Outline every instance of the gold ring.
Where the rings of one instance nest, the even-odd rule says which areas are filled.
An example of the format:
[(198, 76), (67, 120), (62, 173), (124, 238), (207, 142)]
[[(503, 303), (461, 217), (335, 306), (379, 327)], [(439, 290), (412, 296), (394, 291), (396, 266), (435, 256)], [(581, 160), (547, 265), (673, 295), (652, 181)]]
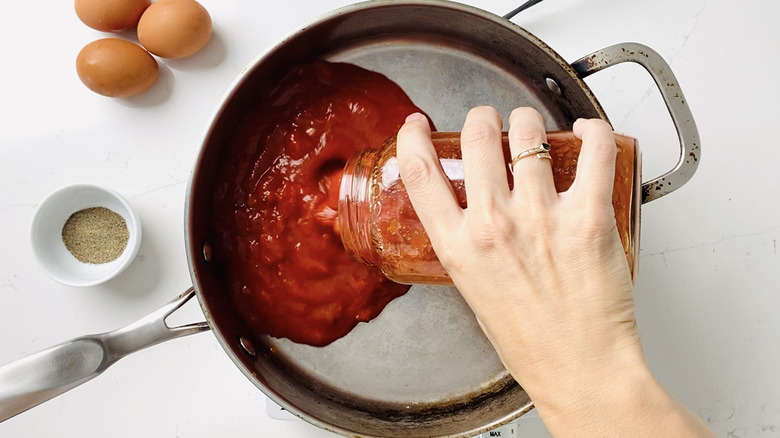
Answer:
[(510, 168), (513, 170), (515, 164), (522, 159), (532, 155), (536, 155), (540, 159), (548, 159), (553, 160), (549, 153), (551, 146), (547, 143), (541, 143), (541, 145), (521, 152), (515, 157), (511, 160)]

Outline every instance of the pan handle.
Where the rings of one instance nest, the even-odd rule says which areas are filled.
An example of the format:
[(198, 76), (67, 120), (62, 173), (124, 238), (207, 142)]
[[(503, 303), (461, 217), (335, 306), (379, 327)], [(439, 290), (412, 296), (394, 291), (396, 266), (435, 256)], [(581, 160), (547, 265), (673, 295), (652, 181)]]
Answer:
[(700, 145), (698, 131), (691, 112), (677, 80), (666, 61), (656, 52), (648, 47), (637, 43), (622, 43), (602, 49), (579, 59), (570, 65), (583, 78), (611, 66), (626, 62), (634, 62), (645, 68), (655, 81), (675, 126), (680, 143), (680, 155), (677, 165), (670, 171), (642, 184), (642, 203), (647, 203), (670, 193), (688, 182), (697, 169), (700, 157)]
[(185, 292), (159, 310), (123, 328), (107, 333), (76, 338), (6, 365), (0, 368), (0, 423), (16, 415), (65, 392), (97, 376), (114, 363), (126, 355), (168, 340), (201, 332), (210, 329), (206, 321), (171, 328), (165, 323), (165, 319), (195, 295), (194, 289), (190, 288)]
[(503, 16), (505, 19), (509, 20), (521, 12), (539, 3), (544, 0), (529, 0), (524, 3), (515, 9)]

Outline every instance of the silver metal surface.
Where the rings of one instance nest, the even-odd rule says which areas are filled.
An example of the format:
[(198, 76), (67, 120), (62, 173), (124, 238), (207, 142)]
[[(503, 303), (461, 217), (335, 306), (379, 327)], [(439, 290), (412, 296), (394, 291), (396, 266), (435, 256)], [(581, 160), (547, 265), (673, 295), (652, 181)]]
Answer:
[(647, 203), (673, 192), (689, 181), (698, 167), (701, 151), (698, 131), (692, 114), (677, 80), (667, 62), (655, 51), (643, 45), (635, 43), (622, 43), (602, 49), (575, 61), (572, 66), (583, 78), (609, 67), (625, 62), (637, 63), (646, 69), (657, 85), (675, 126), (680, 144), (680, 154), (678, 162), (672, 170), (660, 176), (642, 183), (642, 203)]
[(10, 418), (94, 378), (124, 356), (168, 340), (201, 332), (210, 329), (206, 323), (197, 323), (171, 328), (164, 322), (167, 317), (194, 296), (194, 289), (190, 289), (162, 308), (130, 325), (111, 332), (77, 338), (63, 343), (6, 365), (0, 368), (0, 422)]

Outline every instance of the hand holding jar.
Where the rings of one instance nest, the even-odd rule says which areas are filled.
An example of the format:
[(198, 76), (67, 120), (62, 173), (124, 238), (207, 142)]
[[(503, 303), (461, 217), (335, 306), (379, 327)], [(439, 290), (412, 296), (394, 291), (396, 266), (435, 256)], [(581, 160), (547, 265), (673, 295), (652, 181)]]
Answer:
[(611, 127), (602, 120), (577, 120), (572, 131), (582, 142), (575, 179), (568, 191), (556, 192), (550, 162), (541, 146), (547, 141), (542, 116), (532, 108), (517, 108), (510, 116), (509, 138), (513, 167), (513, 189), (508, 185), (505, 159), (501, 148), (502, 120), (494, 109), (481, 106), (470, 111), (462, 128), (461, 143), (467, 207), (462, 209), (432, 147), (429, 122), (421, 114), (412, 114), (398, 133), (397, 152), (399, 170), (412, 204), (441, 263), (477, 317), (508, 370), (529, 395), (553, 436), (711, 436), (702, 422), (670, 397), (654, 378), (646, 365), (636, 325), (632, 278), (617, 229), (612, 200), (616, 147)]

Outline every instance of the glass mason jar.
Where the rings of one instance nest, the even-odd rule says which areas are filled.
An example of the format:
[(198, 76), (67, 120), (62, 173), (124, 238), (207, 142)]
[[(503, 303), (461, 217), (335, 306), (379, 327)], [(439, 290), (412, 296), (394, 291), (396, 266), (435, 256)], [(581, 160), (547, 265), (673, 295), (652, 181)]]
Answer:
[[(345, 164), (341, 181), (337, 216), (338, 228), (346, 251), (357, 261), (378, 267), (390, 280), (407, 284), (452, 284), (450, 277), (441, 265), (412, 206), (399, 174), (396, 156), (396, 137), (391, 137), (378, 149), (367, 149), (351, 157)], [(640, 191), (641, 186), (639, 150), (637, 140), (615, 133), (615, 138), (618, 148), (613, 198), (617, 226), (632, 275), (635, 274), (638, 251)], [(557, 192), (566, 191), (574, 180), (581, 142), (572, 132), (557, 131), (547, 133), (547, 141), (551, 146), (553, 176)], [(433, 132), (432, 140), (445, 173), (451, 183), (461, 208), (467, 206), (460, 149), (460, 133), (445, 133)], [(510, 160), (507, 134), (503, 138), (505, 162)], [(513, 182), (507, 165), (507, 177), (509, 185)]]

